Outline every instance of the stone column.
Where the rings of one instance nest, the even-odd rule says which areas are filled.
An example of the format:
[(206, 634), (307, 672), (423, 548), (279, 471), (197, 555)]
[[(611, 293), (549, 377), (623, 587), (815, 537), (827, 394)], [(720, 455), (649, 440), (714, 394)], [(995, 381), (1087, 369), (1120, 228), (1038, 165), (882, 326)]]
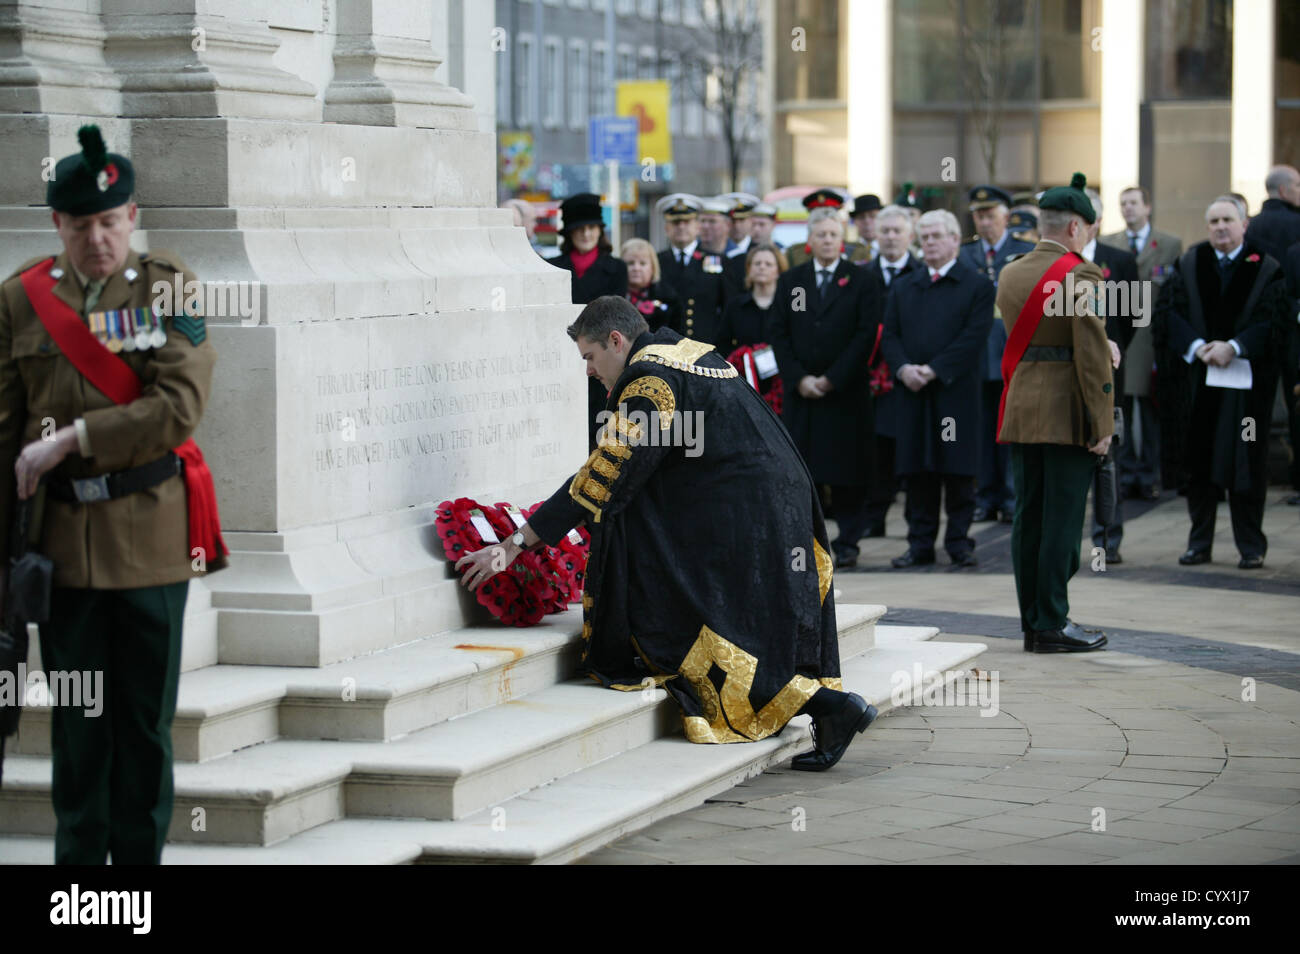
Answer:
[[(251, 0), (101, 0), (97, 13), (69, 13), (67, 0), (24, 0), (0, 22), (0, 43), (18, 48), (30, 65), (0, 71), (0, 128), (5, 166), (31, 172), (0, 180), (0, 268), (59, 247), (42, 200), (39, 159), (73, 152), (79, 123), (100, 122), (111, 149), (128, 154), (136, 165), (142, 214), (135, 247), (173, 250), (206, 283), (209, 333), (219, 354), (212, 399), (196, 436), (214, 472), (232, 566), (205, 581), (217, 614), (212, 636), (187, 636), (187, 668), (218, 662), (315, 666), (461, 625), (472, 608), (449, 571), (432, 525), (432, 505), (456, 495), (528, 505), (553, 491), (586, 455), (584, 367), (563, 331), (578, 310), (569, 303), (569, 276), (536, 257), (508, 212), (495, 209), (495, 134), (466, 95), (434, 78), (444, 57), (431, 38), (447, 32), (446, 4), (380, 0), (269, 3)], [(78, 94), (61, 69), (61, 31), (77, 31), (76, 54), (103, 83)], [(490, 96), (492, 58), (469, 56), (464, 68)], [(462, 9), (461, 29), (491, 29), (472, 3)]]

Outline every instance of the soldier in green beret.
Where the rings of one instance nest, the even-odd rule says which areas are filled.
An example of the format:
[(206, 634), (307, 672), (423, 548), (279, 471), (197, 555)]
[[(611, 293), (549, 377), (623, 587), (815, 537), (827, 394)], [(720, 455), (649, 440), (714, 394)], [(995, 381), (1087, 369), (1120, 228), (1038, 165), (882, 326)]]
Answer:
[(1069, 620), (1068, 581), (1078, 569), (1082, 526), (1087, 496), (1098, 460), (1108, 452), (1113, 432), (1112, 358), (1104, 321), (1094, 303), (1103, 277), (1100, 267), (1080, 257), (1097, 214), (1084, 190), (1085, 176), (1076, 172), (1069, 187), (1050, 188), (1039, 201), (1040, 239), (1031, 251), (1004, 265), (997, 286), (997, 310), (1009, 334), (1001, 364), (1004, 385), (998, 421), (997, 441), (1010, 444), (1016, 499), (1012, 533), (1012, 558), (1026, 652), (1079, 652), (1101, 649), (1107, 638)]
[(158, 864), (173, 812), (171, 731), (180, 669), (182, 619), (190, 580), (226, 562), (210, 475), (191, 436), (204, 411), (216, 356), (200, 314), (183, 314), (178, 302), (160, 299), (154, 285), (174, 289), (196, 279), (178, 258), (164, 251), (137, 254), (128, 245), (137, 220), (132, 163), (107, 151), (98, 127), (85, 126), (77, 134), (83, 150), (58, 162), (46, 193), (63, 251), (27, 262), (0, 285), (0, 567), (8, 567), (16, 497), (44, 510), (34, 548), (55, 564), (50, 619), (40, 630), (42, 663), (47, 673), (78, 673), (101, 680), (103, 697), (94, 708), (51, 698), (55, 862), (78, 864)]

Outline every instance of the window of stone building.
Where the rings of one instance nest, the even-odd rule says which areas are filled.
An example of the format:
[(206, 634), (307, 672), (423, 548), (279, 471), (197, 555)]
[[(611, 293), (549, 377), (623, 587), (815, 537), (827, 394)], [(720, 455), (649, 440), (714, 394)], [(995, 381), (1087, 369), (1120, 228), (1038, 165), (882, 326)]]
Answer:
[(569, 127), (575, 131), (586, 130), (588, 114), (587, 110), (589, 91), (588, 92), (587, 54), (586, 43), (582, 40), (575, 39), (569, 41), (569, 47), (567, 63), (569, 74), (568, 90), (569, 106)]
[[(701, 11), (701, 4), (700, 0), (682, 0), (683, 7), (682, 20), (685, 25), (690, 26), (700, 26), (703, 22)], [(783, 5), (783, 3), (779, 3), (778, 6)]]
[(679, 57), (674, 53), (666, 53), (664, 57), (664, 75), (669, 83), (669, 101), (670, 131), (673, 135), (681, 132), (683, 105), (683, 92), (682, 69)]
[(681, 17), (680, 4), (680, 0), (662, 0), (660, 10), (661, 19), (665, 22), (670, 23), (675, 23), (679, 22)]
[(635, 11), (636, 0), (616, 0), (615, 7), (615, 11), (617, 15), (627, 17), (634, 15)]
[(549, 128), (559, 128), (563, 122), (564, 96), (564, 69), (562, 41), (556, 37), (546, 37), (544, 45), (544, 116), (543, 123)]
[(684, 116), (685, 136), (698, 137), (703, 134), (704, 112), (703, 99), (705, 82), (702, 69), (699, 63), (694, 62), (687, 64), (684, 94), (685, 102)]
[(514, 93), (516, 126), (521, 128), (532, 126), (534, 119), (532, 112), (531, 81), (535, 52), (533, 35), (522, 32), (517, 38), (515, 63), (516, 67), (514, 78)]
[(778, 100), (842, 100), (840, 57), (840, 6), (837, 0), (788, 0), (776, 4), (778, 66), (776, 78), (776, 96)]
[(593, 116), (609, 115), (612, 111), (610, 103), (612, 91), (607, 81), (606, 71), (607, 67), (607, 47), (603, 41), (592, 41), (589, 62), (590, 86), (590, 109)]
[(659, 72), (658, 53), (653, 47), (644, 46), (639, 49), (639, 75), (642, 80), (658, 78)]
[(511, 49), (508, 44), (505, 50), (495, 54), (496, 76), (496, 113), (498, 126), (511, 127), (515, 121), (512, 111), (512, 92), (513, 76), (511, 56)]
[(1146, 0), (1146, 99), (1151, 100), (1216, 99), (1231, 97), (1232, 41), (1231, 0)]
[(1276, 65), (1275, 82), (1276, 86), (1275, 145), (1274, 161), (1300, 167), (1300, 45), (1295, 41), (1300, 34), (1300, 6), (1291, 0), (1277, 0), (1275, 9)]
[(640, 0), (638, 5), (640, 16), (645, 19), (654, 20), (657, 18), (657, 0)]
[(636, 56), (633, 47), (628, 44), (619, 44), (616, 49), (617, 53), (616, 60), (616, 79), (636, 79)]

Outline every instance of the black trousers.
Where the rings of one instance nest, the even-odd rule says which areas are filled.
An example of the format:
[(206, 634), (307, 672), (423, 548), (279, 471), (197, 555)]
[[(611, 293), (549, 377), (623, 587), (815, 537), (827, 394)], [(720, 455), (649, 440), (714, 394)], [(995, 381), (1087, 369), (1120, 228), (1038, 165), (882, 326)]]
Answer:
[[(1123, 400), (1125, 419), (1129, 424), (1128, 433), (1129, 437), (1119, 448), (1117, 460), (1119, 464), (1121, 491), (1150, 488), (1161, 480), (1160, 429), (1159, 419), (1149, 397), (1135, 396), (1125, 396)], [(1140, 454), (1131, 438), (1134, 421), (1139, 421), (1142, 445)]]
[[(1092, 486), (1093, 512), (1092, 517), (1092, 540), (1094, 545), (1103, 549), (1118, 548), (1123, 539), (1123, 492), (1121, 488), (1116, 497), (1113, 520), (1110, 525), (1104, 526), (1097, 520), (1096, 505), (1098, 489), (1101, 477), (1101, 469), (1095, 468)], [(1121, 449), (1126, 445), (1121, 444)]]
[[(1227, 491), (1234, 541), (1242, 557), (1266, 555), (1267, 539), (1262, 530), (1262, 520), (1266, 498), (1264, 494), (1248, 495)], [(1220, 499), (1220, 488), (1208, 482), (1194, 481), (1188, 485), (1187, 495), (1188, 509), (1192, 524), (1188, 544), (1189, 550), (1210, 551), (1213, 544), (1218, 503)]]
[(1287, 358), (1282, 363), (1281, 381), (1283, 402), (1287, 410), (1288, 430), (1292, 452), (1292, 460), (1289, 472), (1289, 478), (1293, 490), (1300, 490), (1300, 417), (1295, 411), (1297, 399), (1294, 393), (1294, 388), (1300, 378), (1300, 331), (1295, 322), (1288, 322), (1290, 329), (1285, 346)]
[(973, 551), (975, 544), (968, 532), (975, 507), (975, 479), (969, 475), (926, 473), (915, 473), (904, 476), (906, 491), (905, 513), (908, 524), (909, 551), (925, 554), (933, 552), (938, 532), (939, 522), (940, 495), (942, 490), (948, 520), (944, 540), (945, 551), (954, 559)]
[(998, 414), (1003, 387), (1002, 381), (984, 381), (981, 394), (982, 410), (979, 424), (980, 432), (980, 453), (976, 499), (978, 506), (989, 511), (997, 510), (1010, 513), (1015, 510), (1016, 492), (1011, 465), (1009, 445), (997, 443)]
[(836, 555), (856, 556), (858, 549), (858, 541), (864, 536), (867, 527), (866, 514), (866, 506), (869, 489), (867, 485), (832, 485), (831, 490), (831, 497), (834, 514), (839, 530), (837, 538), (832, 541), (832, 549)]
[(875, 435), (875, 451), (873, 481), (869, 494), (864, 515), (867, 529), (878, 526), (884, 526), (887, 513), (897, 494), (899, 482), (894, 472), (895, 452), (895, 438), (879, 434)]

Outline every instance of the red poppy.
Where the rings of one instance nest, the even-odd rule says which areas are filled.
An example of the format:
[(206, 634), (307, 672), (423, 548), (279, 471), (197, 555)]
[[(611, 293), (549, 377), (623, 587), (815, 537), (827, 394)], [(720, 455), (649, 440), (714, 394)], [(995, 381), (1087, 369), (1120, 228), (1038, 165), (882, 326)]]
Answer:
[(1260, 255), (1256, 253), (1252, 253), (1251, 255), (1247, 256), (1246, 261), (1252, 263), (1260, 261)]
[(1103, 278), (1107, 278), (1110, 276), (1111, 272), (1108, 266), (1103, 266), (1102, 272)]
[(837, 281), (837, 285), (842, 288), (848, 284), (849, 280), (849, 276), (846, 275), (842, 277)]

